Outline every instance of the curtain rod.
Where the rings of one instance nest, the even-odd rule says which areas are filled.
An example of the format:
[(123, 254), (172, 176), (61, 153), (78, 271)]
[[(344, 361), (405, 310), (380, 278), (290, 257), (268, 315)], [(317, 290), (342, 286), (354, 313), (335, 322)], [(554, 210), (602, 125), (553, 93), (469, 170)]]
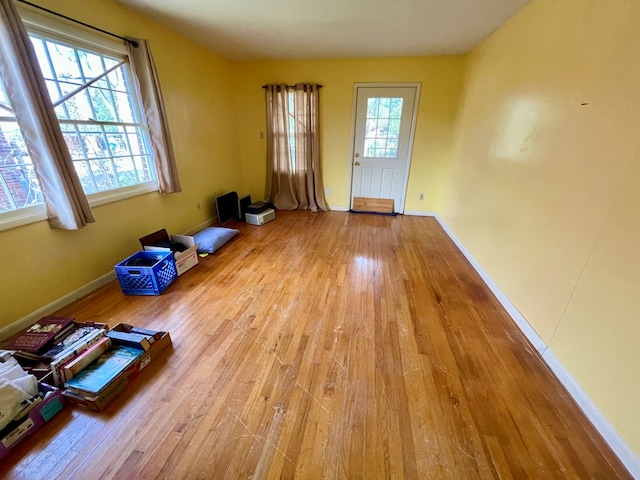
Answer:
[(125, 42), (129, 41), (124, 37), (107, 31), (70, 17), (40, 6), (25, 0), (17, 0), (20, 2), (53, 15), (57, 16), (86, 27), (100, 32), (107, 35), (117, 38)]
[[(296, 86), (294, 85), (286, 85), (287, 88), (293, 88)], [(262, 88), (265, 89), (269, 86), (267, 85), (263, 85)], [(324, 86), (322, 85), (318, 85), (318, 88), (322, 88)], [(19, 0), (21, 1), (23, 0)]]

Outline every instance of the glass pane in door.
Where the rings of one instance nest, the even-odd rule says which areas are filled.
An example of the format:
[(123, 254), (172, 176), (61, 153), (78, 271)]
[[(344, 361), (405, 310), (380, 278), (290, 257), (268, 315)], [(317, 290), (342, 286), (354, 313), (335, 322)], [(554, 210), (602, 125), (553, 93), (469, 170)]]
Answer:
[(368, 99), (367, 106), (366, 130), (364, 141), (364, 156), (371, 158), (397, 158), (398, 154), (398, 140), (399, 136), (403, 103), (403, 98), (389, 97), (373, 97)]

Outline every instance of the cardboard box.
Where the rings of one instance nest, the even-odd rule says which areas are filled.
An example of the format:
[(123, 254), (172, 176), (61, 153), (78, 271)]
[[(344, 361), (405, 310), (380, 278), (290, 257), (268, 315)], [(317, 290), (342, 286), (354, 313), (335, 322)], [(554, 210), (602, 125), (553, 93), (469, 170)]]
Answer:
[(62, 395), (59, 389), (43, 383), (38, 383), (39, 392), (49, 395), (37, 405), (31, 409), (26, 417), (13, 428), (4, 434), (0, 441), (0, 459), (4, 458), (8, 453), (12, 449), (25, 438), (33, 434), (61, 410), (65, 404), (65, 399)]
[[(198, 245), (194, 244), (183, 252), (175, 252), (174, 254), (178, 275), (179, 276), (193, 267), (198, 264), (198, 256), (197, 251)], [(180, 235), (172, 236), (172, 238), (180, 237), (178, 238), (190, 238), (193, 244), (193, 237), (182, 236)]]
[(193, 267), (198, 264), (198, 258), (197, 251), (198, 245), (196, 244), (193, 236), (183, 235), (170, 235), (163, 229), (148, 235), (139, 239), (144, 250), (149, 251), (170, 251), (170, 248), (162, 245), (170, 241), (178, 242), (189, 248), (182, 252), (174, 252), (175, 259), (178, 277)]
[[(101, 391), (98, 395), (92, 396), (82, 396), (65, 388), (62, 393), (70, 403), (95, 411), (103, 411), (113, 399), (138, 377), (139, 373), (172, 344), (169, 332), (156, 332), (160, 336), (151, 345), (150, 349), (147, 351), (125, 370), (113, 379), (106, 388)], [(118, 331), (127, 331), (127, 324), (118, 324), (112, 329)]]

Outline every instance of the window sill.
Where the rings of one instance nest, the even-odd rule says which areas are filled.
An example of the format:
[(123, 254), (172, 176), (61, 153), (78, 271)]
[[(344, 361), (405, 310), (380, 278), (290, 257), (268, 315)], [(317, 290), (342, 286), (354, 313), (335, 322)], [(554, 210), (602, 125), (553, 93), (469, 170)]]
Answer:
[[(92, 194), (87, 196), (89, 203), (92, 208), (149, 193), (158, 191), (158, 185), (157, 181), (153, 181), (120, 189)], [(0, 231), (8, 230), (29, 224), (47, 220), (46, 210), (44, 205), (39, 205), (1, 214), (0, 215)]]
[(91, 207), (95, 207), (137, 196), (144, 194), (158, 191), (159, 186), (157, 181), (151, 181), (129, 187), (128, 187), (92, 194), (87, 196)]
[(0, 215), (0, 231), (7, 230), (25, 225), (42, 221), (47, 219), (47, 217), (44, 205), (38, 205), (26, 208), (15, 211), (4, 213)]

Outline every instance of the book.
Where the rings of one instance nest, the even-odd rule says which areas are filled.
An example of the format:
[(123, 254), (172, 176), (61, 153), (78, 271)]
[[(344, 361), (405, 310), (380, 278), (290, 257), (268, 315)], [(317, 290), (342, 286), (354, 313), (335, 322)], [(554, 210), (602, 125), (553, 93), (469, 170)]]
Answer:
[(162, 332), (147, 329), (140, 327), (132, 326), (131, 328), (131, 332), (140, 334), (145, 335), (152, 338), (154, 341), (160, 339), (162, 335)]
[(73, 321), (61, 330), (53, 337), (52, 342), (54, 343), (59, 341), (63, 338), (67, 336), (75, 327)]
[(103, 337), (94, 344), (75, 358), (64, 365), (61, 370), (62, 381), (68, 381), (89, 365), (112, 346), (111, 338)]
[(23, 352), (17, 351), (14, 356), (21, 366), (24, 371), (35, 376), (38, 380), (42, 380), (45, 377), (51, 372), (50, 367), (50, 363), (28, 357), (23, 356)]
[(155, 337), (132, 332), (128, 332), (113, 330), (107, 332), (107, 337), (111, 338), (115, 343), (130, 346), (136, 348), (140, 348), (147, 351), (151, 348), (151, 344), (155, 341)]
[(143, 350), (125, 345), (114, 345), (111, 349), (102, 354), (97, 360), (92, 363), (66, 383), (65, 387), (70, 388), (77, 392), (81, 393), (97, 395), (115, 378), (132, 364), (137, 359), (144, 354)]
[(13, 419), (13, 421), (18, 421), (26, 417), (30, 411), (43, 401), (43, 397), (39, 394), (22, 401), (20, 405), (22, 408), (16, 415)]
[(56, 343), (52, 344), (49, 348), (45, 350), (41, 353), (41, 357), (48, 359), (54, 359), (68, 349), (74, 344), (78, 342), (83, 338), (91, 335), (101, 327), (81, 325), (75, 325), (76, 328), (63, 338)]
[(70, 345), (56, 356), (51, 362), (50, 366), (52, 374), (53, 386), (59, 386), (63, 383), (62, 378), (61, 370), (64, 365), (74, 359), (102, 338), (106, 333), (105, 329), (98, 327), (89, 327), (94, 329), (89, 333)]
[(48, 345), (59, 334), (73, 324), (74, 319), (70, 317), (42, 317), (42, 318), (20, 333), (11, 341), (3, 347), (12, 350), (16, 350), (30, 352), (38, 352)]

